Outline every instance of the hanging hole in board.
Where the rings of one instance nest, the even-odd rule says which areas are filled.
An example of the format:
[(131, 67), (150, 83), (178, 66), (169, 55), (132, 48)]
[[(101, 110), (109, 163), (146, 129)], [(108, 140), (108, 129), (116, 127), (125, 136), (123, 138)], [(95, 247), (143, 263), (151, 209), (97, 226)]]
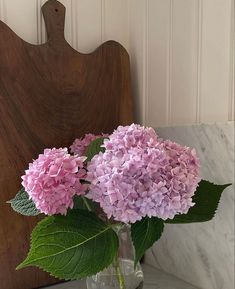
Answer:
[(55, 11), (56, 12), (60, 11), (56, 8)]

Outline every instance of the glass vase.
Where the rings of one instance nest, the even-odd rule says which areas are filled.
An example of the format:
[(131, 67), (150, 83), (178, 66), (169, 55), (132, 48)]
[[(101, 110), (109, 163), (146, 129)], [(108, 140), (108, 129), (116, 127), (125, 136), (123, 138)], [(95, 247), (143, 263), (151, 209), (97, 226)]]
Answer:
[(109, 267), (93, 276), (87, 278), (86, 282), (87, 284), (87, 289), (143, 289), (143, 272), (139, 263), (137, 265), (135, 269), (134, 264), (134, 248), (132, 244), (129, 225), (119, 226), (121, 225), (115, 225), (114, 228), (119, 238), (119, 249), (118, 253), (113, 262)]

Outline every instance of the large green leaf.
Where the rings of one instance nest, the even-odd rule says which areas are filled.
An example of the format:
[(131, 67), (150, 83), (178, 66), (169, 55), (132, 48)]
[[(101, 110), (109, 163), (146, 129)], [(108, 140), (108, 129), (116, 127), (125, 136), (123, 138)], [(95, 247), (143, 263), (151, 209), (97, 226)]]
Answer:
[(12, 209), (17, 212), (23, 215), (28, 216), (35, 216), (40, 214), (40, 212), (35, 206), (35, 205), (31, 198), (30, 200), (28, 194), (23, 188), (16, 194), (15, 198), (7, 202), (7, 203), (11, 204)]
[(208, 181), (202, 180), (199, 185), (193, 198), (193, 202), (196, 204), (191, 208), (190, 208), (187, 214), (176, 215), (172, 220), (168, 219), (165, 223), (186, 223), (201, 222), (210, 221), (214, 216), (216, 212), (222, 192), (225, 191), (223, 190), (232, 184), (219, 185), (213, 184)]
[(101, 137), (91, 142), (86, 151), (87, 162), (88, 161), (90, 161), (94, 156), (100, 152), (104, 152), (105, 150), (105, 148), (101, 147), (103, 144), (105, 138), (103, 137)]
[(31, 249), (25, 261), (16, 268), (18, 269), (34, 265), (39, 267), (50, 273), (56, 277), (68, 280), (78, 279), (95, 274), (108, 266), (113, 260), (118, 248), (118, 238), (116, 234), (112, 229), (111, 226), (104, 223), (93, 213), (82, 210), (73, 210), (66, 216), (54, 216), (48, 217), (38, 223), (31, 236)]
[(135, 266), (142, 257), (147, 249), (151, 247), (154, 243), (156, 241), (161, 237), (164, 228), (164, 224), (162, 220), (155, 217), (151, 217), (151, 218), (146, 217), (141, 220), (131, 225), (131, 233), (132, 239), (135, 249)]

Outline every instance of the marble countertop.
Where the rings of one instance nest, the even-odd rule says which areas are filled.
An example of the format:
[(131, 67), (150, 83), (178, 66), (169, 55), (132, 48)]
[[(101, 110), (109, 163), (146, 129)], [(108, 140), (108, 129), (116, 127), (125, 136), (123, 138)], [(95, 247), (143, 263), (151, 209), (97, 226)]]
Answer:
[[(151, 266), (143, 264), (145, 265), (141, 266), (143, 267), (144, 275), (145, 276), (144, 287), (143, 289), (200, 289), (193, 286), (171, 275), (161, 271)], [(73, 281), (60, 284), (52, 286), (46, 287), (43, 289), (86, 289), (86, 284), (85, 280), (81, 280), (83, 281)]]

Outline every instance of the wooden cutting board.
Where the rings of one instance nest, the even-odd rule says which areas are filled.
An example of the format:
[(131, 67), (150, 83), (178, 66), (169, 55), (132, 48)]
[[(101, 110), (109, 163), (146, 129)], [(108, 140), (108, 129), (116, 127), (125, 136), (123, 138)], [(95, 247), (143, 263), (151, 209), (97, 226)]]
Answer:
[(65, 41), (64, 34), (65, 8), (61, 3), (55, 0), (49, 0), (42, 8), (48, 35), (48, 42), (42, 45), (32, 45), (22, 40), (4, 23), (0, 21), (0, 283), (0, 289), (29, 289), (57, 282), (39, 269), (32, 268), (15, 271), (15, 267), (24, 259), (29, 248), (29, 240), (30, 234), (38, 219), (24, 217), (13, 212), (5, 202), (13, 197), (20, 188), (20, 177), (24, 172), (29, 162), (47, 147), (60, 147), (69, 146), (75, 138), (90, 132), (95, 133), (110, 132), (120, 124), (128, 124), (132, 122), (132, 104), (129, 57), (125, 49), (117, 42), (109, 41), (103, 44), (91, 54), (82, 54), (76, 51)]

